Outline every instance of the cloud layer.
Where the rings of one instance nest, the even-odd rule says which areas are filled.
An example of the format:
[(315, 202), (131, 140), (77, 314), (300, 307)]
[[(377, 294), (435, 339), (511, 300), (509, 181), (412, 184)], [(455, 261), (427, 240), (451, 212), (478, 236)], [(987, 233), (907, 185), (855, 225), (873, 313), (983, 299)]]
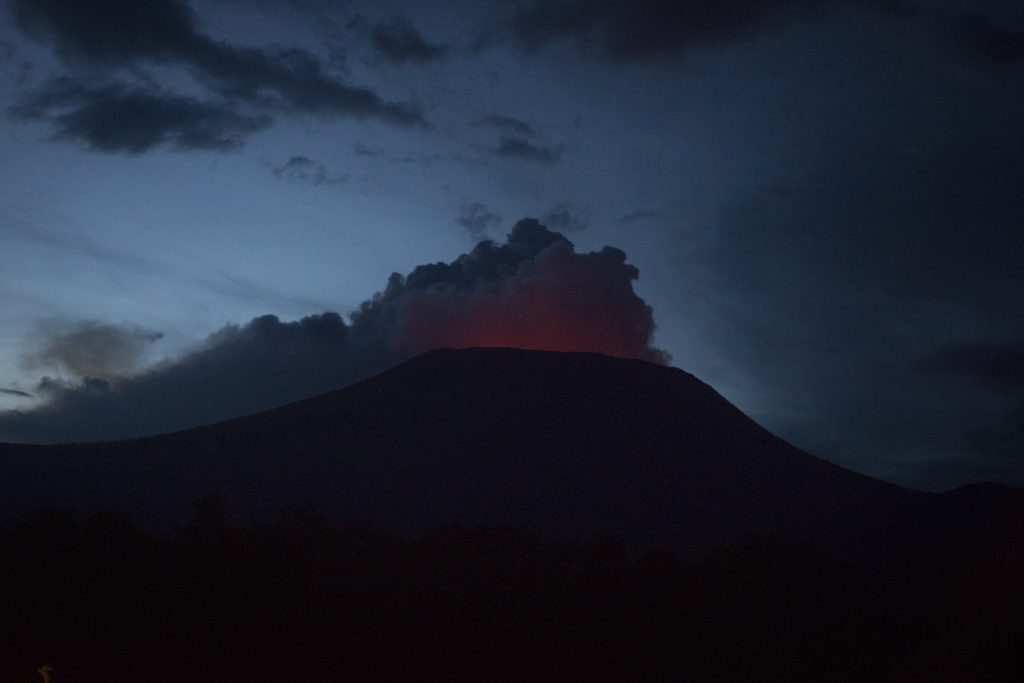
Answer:
[(930, 7), (906, 0), (721, 0), (717, 2), (665, 2), (658, 0), (552, 0), (520, 4), (507, 20), (503, 32), (528, 50), (537, 50), (553, 42), (568, 41), (574, 43), (583, 51), (614, 62), (651, 60), (682, 53), (694, 48), (739, 40), (754, 35), (757, 31), (812, 18), (825, 11), (846, 7), (860, 8), (886, 17), (908, 21), (910, 26), (927, 32), (943, 45), (954, 44), (967, 57), (985, 66), (1001, 68), (1024, 60), (1024, 32), (1002, 26), (985, 14)]
[(452, 262), (420, 265), (406, 275), (392, 274), (386, 288), (363, 303), (347, 325), (338, 313), (327, 312), (286, 323), (268, 314), (241, 326), (227, 325), (185, 356), (138, 369), (144, 349), (160, 335), (139, 328), (90, 322), (47, 331), (36, 363), (74, 379), (43, 378), (34, 392), (45, 400), (36, 410), (0, 413), (0, 439), (23, 441), (91, 441), (160, 433), (252, 413), (340, 387), (374, 374), (417, 353), (439, 347), (504, 346), (565, 351), (591, 351), (668, 363), (668, 354), (653, 346), (654, 323), (651, 308), (633, 291), (632, 284), (639, 274), (618, 248), (606, 247), (597, 252), (579, 253), (567, 239), (530, 218), (517, 223), (503, 245), (484, 240)]
[(1024, 341), (1008, 342), (992, 342), (946, 345), (923, 360), (918, 367), (943, 381), (944, 389), (955, 391), (959, 397), (972, 397), (968, 409), (973, 408), (981, 419), (961, 429), (959, 440), (963, 449), (973, 455), (975, 467), (1018, 469), (1024, 460)]
[(583, 49), (615, 61), (626, 61), (653, 58), (711, 42), (735, 39), (769, 22), (795, 18), (815, 9), (845, 4), (886, 4), (884, 0), (730, 0), (716, 2), (662, 2), (658, 0), (556, 0), (552, 2), (535, 2), (520, 6), (509, 19), (508, 32), (527, 49), (538, 49), (552, 42), (568, 40), (574, 41)]
[[(227, 149), (241, 145), (248, 135), (270, 125), (276, 116), (296, 114), (374, 119), (397, 125), (426, 125), (421, 112), (415, 105), (386, 101), (369, 88), (350, 85), (330, 74), (316, 56), (302, 49), (261, 49), (235, 46), (199, 32), (190, 6), (177, 0), (154, 0), (142, 3), (125, 0), (86, 0), (71, 3), (58, 0), (12, 0), (11, 8), (15, 22), (25, 35), (50, 45), (74, 75), (52, 79), (15, 110), (21, 117), (50, 122), (57, 138), (79, 141), (99, 151), (138, 153), (166, 143), (180, 149)], [(184, 67), (204, 93), (200, 96), (173, 93), (146, 80), (128, 85), (132, 70), (162, 66)]]

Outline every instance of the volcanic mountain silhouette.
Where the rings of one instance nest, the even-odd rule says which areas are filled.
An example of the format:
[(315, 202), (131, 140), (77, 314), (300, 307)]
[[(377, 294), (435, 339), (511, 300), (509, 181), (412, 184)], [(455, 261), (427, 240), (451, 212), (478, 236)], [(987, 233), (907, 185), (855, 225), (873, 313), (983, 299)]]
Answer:
[(389, 531), (416, 533), (449, 523), (514, 525), (555, 538), (580, 539), (602, 533), (642, 547), (662, 546), (688, 554), (757, 534), (808, 542), (865, 566), (937, 565), (953, 561), (988, 530), (1008, 503), (1019, 506), (1019, 492), (996, 485), (968, 487), (945, 494), (924, 493), (886, 483), (815, 458), (767, 432), (702, 381), (679, 369), (588, 353), (560, 353), (491, 348), (431, 351), (359, 384), (259, 414), (177, 433), (119, 442), (52, 446), (0, 445), (0, 519), (45, 505), (114, 507), (155, 528), (168, 528), (184, 519), (197, 499), (211, 494), (223, 497), (233, 511), (247, 519), (269, 514), (285, 503), (309, 502), (334, 518), (364, 520)]

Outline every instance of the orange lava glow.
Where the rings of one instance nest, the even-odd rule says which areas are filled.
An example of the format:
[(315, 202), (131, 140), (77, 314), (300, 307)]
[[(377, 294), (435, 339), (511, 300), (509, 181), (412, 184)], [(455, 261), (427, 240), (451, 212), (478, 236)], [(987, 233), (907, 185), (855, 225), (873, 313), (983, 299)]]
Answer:
[(620, 357), (660, 360), (659, 352), (649, 346), (654, 327), (649, 307), (632, 290), (631, 282), (636, 272), (618, 263), (601, 263), (595, 254), (554, 253), (545, 260), (539, 256), (536, 268), (484, 291), (456, 293), (427, 290), (411, 293), (403, 306), (393, 344), (407, 352), (416, 353), (435, 348), (502, 347), (558, 351), (589, 351)]

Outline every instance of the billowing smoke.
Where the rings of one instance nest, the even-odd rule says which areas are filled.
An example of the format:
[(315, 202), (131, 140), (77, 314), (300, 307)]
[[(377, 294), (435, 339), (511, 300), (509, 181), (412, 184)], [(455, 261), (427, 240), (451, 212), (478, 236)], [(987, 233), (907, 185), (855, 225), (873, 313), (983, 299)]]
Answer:
[[(590, 351), (667, 363), (665, 353), (650, 346), (654, 325), (651, 309), (633, 291), (631, 282), (639, 276), (638, 269), (625, 263), (625, 253), (609, 246), (598, 252), (577, 254), (570, 243), (560, 239), (541, 249), (536, 255), (504, 270), (499, 277), (466, 282), (441, 280), (426, 288), (402, 291), (395, 305), (394, 327), (388, 341), (396, 349), (413, 354), (438, 347), (511, 347), (560, 351)], [(464, 257), (465, 261), (488, 261), (496, 251), (488, 245)], [(511, 238), (529, 230), (545, 230), (537, 223), (519, 222)]]
[(532, 219), (522, 219), (514, 227), (504, 244), (483, 241), (451, 263), (423, 264), (404, 277), (393, 273), (385, 290), (363, 304), (352, 316), (352, 337), (369, 339), (370, 344), (381, 345), (402, 357), (441, 347), (512, 347), (560, 351), (589, 351), (666, 363), (670, 360), (665, 352), (652, 346), (655, 326), (651, 309), (631, 288), (640, 271), (626, 263), (623, 251), (607, 246), (599, 252), (577, 253), (569, 240)]
[(96, 321), (86, 321), (75, 324), (64, 322), (50, 321), (40, 326), (38, 351), (26, 358), (27, 364), (81, 377), (92, 375), (106, 376), (134, 371), (143, 359), (147, 346), (162, 337), (161, 333), (147, 330), (138, 326), (124, 324), (120, 325), (109, 324)]
[(258, 317), (243, 326), (228, 325), (208, 337), (199, 347), (177, 359), (161, 362), (134, 373), (98, 372), (95, 366), (75, 380), (44, 377), (33, 392), (45, 402), (34, 410), (0, 413), (0, 439), (33, 442), (104, 440), (162, 433), (255, 412), (334, 389), (361, 378), (346, 350), (347, 327), (338, 313), (325, 313), (285, 324), (272, 315)]
[[(392, 274), (386, 288), (361, 305), (347, 325), (340, 315), (330, 312), (285, 323), (272, 316), (261, 316), (242, 326), (230, 325), (211, 335), (203, 344), (180, 358), (132, 371), (142, 348), (159, 335), (145, 330), (88, 323), (49, 337), (41, 357), (78, 377), (73, 381), (44, 378), (35, 391), (47, 400), (33, 411), (0, 413), (0, 439), (44, 442), (114, 439), (171, 431), (263, 410), (350, 384), (383, 370), (417, 353), (440, 347), (503, 346), (561, 351), (589, 351), (666, 363), (669, 356), (652, 345), (655, 328), (651, 308), (633, 291), (632, 284), (639, 274), (622, 251), (607, 246), (599, 252), (578, 253), (567, 239), (530, 218), (518, 222), (503, 245), (484, 240), (452, 262), (420, 265), (407, 275)], [(107, 338), (116, 342), (107, 356), (98, 343)]]

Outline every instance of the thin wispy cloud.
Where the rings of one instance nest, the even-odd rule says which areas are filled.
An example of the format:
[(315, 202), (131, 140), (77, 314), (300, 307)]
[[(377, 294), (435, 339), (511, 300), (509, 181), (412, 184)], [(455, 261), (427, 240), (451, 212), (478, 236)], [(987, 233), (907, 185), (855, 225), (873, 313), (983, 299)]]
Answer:
[(552, 164), (558, 162), (562, 155), (562, 149), (558, 147), (536, 144), (525, 139), (512, 137), (502, 137), (499, 144), (492, 151), (499, 156), (517, 160)]

